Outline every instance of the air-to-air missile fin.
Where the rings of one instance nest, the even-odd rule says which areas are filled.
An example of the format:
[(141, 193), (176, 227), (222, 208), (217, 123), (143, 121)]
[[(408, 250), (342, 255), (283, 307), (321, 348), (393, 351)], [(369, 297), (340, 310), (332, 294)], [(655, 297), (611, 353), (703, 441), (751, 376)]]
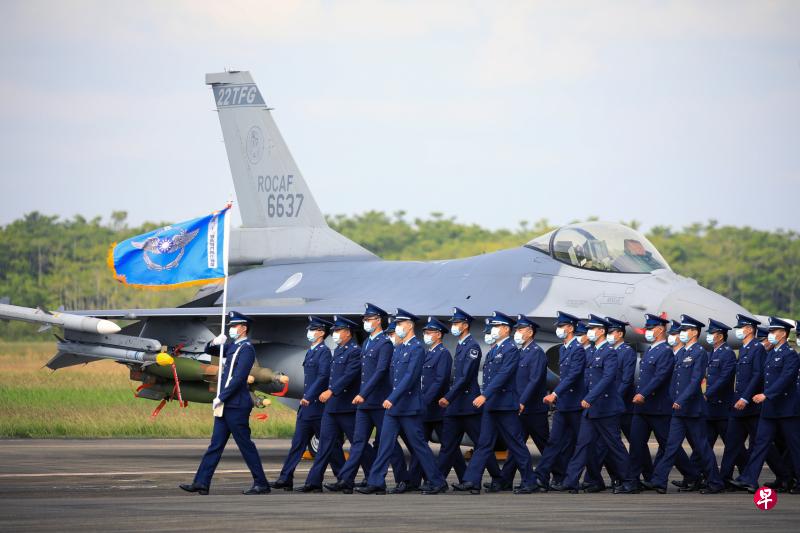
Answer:
[(45, 364), (45, 367), (54, 370), (82, 364), (85, 364), (99, 360), (100, 358), (60, 351)]

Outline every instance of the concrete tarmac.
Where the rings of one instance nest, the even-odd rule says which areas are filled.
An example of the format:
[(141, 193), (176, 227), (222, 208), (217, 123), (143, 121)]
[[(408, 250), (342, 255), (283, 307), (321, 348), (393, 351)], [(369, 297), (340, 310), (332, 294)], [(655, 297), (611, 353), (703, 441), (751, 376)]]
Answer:
[[(348, 532), (423, 531), (449, 532), (540, 531), (700, 531), (753, 532), (800, 531), (800, 497), (781, 493), (776, 507), (767, 512), (755, 508), (752, 495), (745, 493), (710, 495), (672, 492), (663, 496), (651, 492), (634, 495), (549, 493), (520, 496), (509, 493), (472, 495), (450, 492), (432, 497), (413, 494), (378, 496), (326, 494), (300, 494), (278, 491), (266, 496), (244, 496), (239, 493), (253, 481), (231, 439), (208, 496), (184, 493), (176, 485), (190, 481), (208, 441), (199, 440), (0, 440), (0, 531), (266, 531), (344, 531)], [(286, 439), (256, 441), (269, 479), (274, 481), (290, 443)], [(302, 461), (294, 478), (301, 484), (311, 463)], [(766, 471), (761, 482), (773, 477)]]

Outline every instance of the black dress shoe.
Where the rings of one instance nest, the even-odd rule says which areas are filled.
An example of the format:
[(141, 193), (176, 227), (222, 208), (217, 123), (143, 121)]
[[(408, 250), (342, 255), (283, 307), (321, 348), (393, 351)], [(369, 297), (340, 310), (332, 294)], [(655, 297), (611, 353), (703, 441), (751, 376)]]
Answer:
[(796, 484), (795, 486), (788, 490), (788, 493), (794, 495), (800, 494), (800, 486)]
[(613, 488), (613, 494), (638, 494), (640, 491), (638, 487), (638, 483), (634, 483), (628, 484), (623, 483)]
[(291, 491), (293, 488), (293, 480), (278, 479), (270, 484), (271, 489), (282, 489), (286, 491)]
[(646, 489), (644, 490), (656, 490), (656, 486), (653, 483), (653, 482), (648, 479), (644, 479), (638, 483)]
[(694, 481), (689, 481), (685, 482), (684, 486), (678, 488), (679, 492), (693, 492), (698, 491), (702, 488), (702, 484), (700, 480), (696, 480)]
[(323, 491), (322, 487), (313, 485), (305, 484), (294, 489), (294, 492), (303, 493), (322, 493)]
[(182, 490), (193, 493), (198, 493), (202, 495), (207, 495), (209, 492), (209, 488), (195, 483), (189, 484), (180, 484), (179, 486)]
[(748, 491), (749, 493), (754, 494), (758, 488), (743, 481), (736, 479), (730, 481), (732, 485), (743, 489)]
[(393, 488), (386, 491), (390, 494), (402, 494), (410, 491), (411, 488), (407, 482), (403, 481), (397, 483)]
[[(607, 490), (606, 485), (586, 484), (582, 489), (587, 493), (598, 493)], [(616, 491), (618, 487), (614, 487), (614, 491)]]
[(774, 490), (780, 493), (790, 492), (790, 486), (788, 481), (782, 480), (776, 480), (769, 482), (764, 483), (764, 487), (765, 486)]
[(245, 495), (255, 495), (270, 494), (271, 490), (268, 484), (263, 486), (258, 485), (254, 484), (254, 485), (247, 489), (242, 492)]
[(386, 491), (385, 487), (380, 487), (367, 484), (369, 485), (363, 487), (359, 486), (354, 489), (361, 494), (370, 494), (385, 495)]
[(470, 494), (480, 494), (481, 488), (473, 483), (467, 481), (459, 483), (452, 484), (453, 490), (460, 492), (470, 492)]
[(523, 484), (521, 484), (513, 489), (513, 493), (517, 495), (524, 494), (531, 494), (536, 493), (542, 490), (537, 486), (539, 485), (529, 486)]
[(338, 481), (333, 483), (327, 482), (329, 483), (323, 483), (323, 487), (329, 491), (333, 492), (337, 492), (341, 491), (342, 487), (342, 485), (340, 481)]
[(448, 486), (446, 482), (436, 487), (427, 486), (421, 490), (421, 494), (426, 495), (433, 495), (447, 492)]
[(703, 494), (716, 494), (725, 493), (726, 491), (724, 484), (723, 486), (718, 487), (706, 486), (705, 488), (701, 489), (700, 488), (700, 493)]
[(368, 485), (368, 483), (366, 479), (363, 479), (363, 480), (355, 485), (357, 487), (367, 487)]
[(679, 481), (673, 479), (670, 483), (680, 489), (683, 488), (687, 487), (689, 483), (684, 479)]
[(567, 487), (559, 483), (551, 483), (550, 486), (550, 490), (556, 491), (559, 492), (566, 492), (570, 490), (570, 487)]
[(512, 487), (508, 484), (504, 483), (500, 481), (493, 481), (488, 484), (488, 487), (485, 485), (487, 493), (495, 493), (512, 490)]

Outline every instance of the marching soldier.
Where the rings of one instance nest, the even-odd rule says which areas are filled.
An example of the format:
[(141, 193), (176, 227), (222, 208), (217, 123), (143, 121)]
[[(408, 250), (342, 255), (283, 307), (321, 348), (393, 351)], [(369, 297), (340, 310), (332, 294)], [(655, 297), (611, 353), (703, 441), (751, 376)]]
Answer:
[[(451, 469), (455, 469), (459, 482), (463, 481), (466, 464), (459, 447), (465, 434), (475, 443), (479, 442), (481, 411), (472, 404), (473, 400), (481, 394), (478, 379), (482, 354), (480, 346), (470, 333), (473, 317), (456, 306), (450, 319), (452, 335), (458, 339), (454, 361), (454, 372), (450, 388), (438, 402), (440, 407), (445, 408), (441, 437), (442, 443), (438, 459), (438, 468), (446, 479)], [(499, 477), (500, 471), (496, 461), (490, 456), (487, 466), (493, 479)]]
[[(355, 417), (356, 406), (352, 402), (358, 391), (361, 366), (361, 349), (353, 337), (359, 325), (343, 316), (334, 316), (332, 339), (336, 345), (332, 358), (329, 383), (328, 388), (319, 395), (319, 401), (325, 404), (321, 424), (319, 448), (304, 485), (295, 489), (296, 492), (322, 492), (322, 485), (325, 471), (333, 453), (339, 453), (342, 445), (341, 435), (345, 434), (351, 445), (354, 441)], [(360, 463), (367, 470), (363, 455)]]
[[(788, 346), (788, 337), (793, 325), (776, 317), (770, 317), (768, 340), (775, 347), (768, 354), (764, 368), (764, 390), (751, 398), (754, 402), (761, 405), (761, 410), (756, 439), (743, 474), (733, 481), (734, 485), (754, 493), (758, 487), (758, 479), (771, 444), (778, 430), (783, 434), (788, 452), (795, 479), (800, 479), (800, 393), (797, 386), (797, 377), (800, 366), (800, 360), (797, 353)], [(794, 494), (800, 494), (800, 487), (796, 486), (789, 491)]]
[(514, 320), (502, 313), (495, 310), (490, 320), (492, 337), (496, 339), (496, 343), (488, 353), (483, 368), (483, 391), (473, 402), (474, 407), (483, 408), (481, 422), (480, 439), (465, 473), (463, 482), (452, 485), (455, 490), (479, 494), (481, 490), (481, 479), (487, 463), (494, 454), (494, 448), (498, 435), (502, 437), (521, 474), (522, 480), (521, 486), (514, 491), (515, 494), (529, 494), (537, 490), (531, 464), (531, 457), (526, 445), (518, 414), (519, 410), (519, 400), (515, 385), (515, 374), (519, 358), (519, 351), (509, 337)]
[[(364, 329), (369, 335), (362, 345), (361, 372), (361, 382), (359, 392), (351, 402), (357, 406), (355, 421), (354, 439), (349, 452), (349, 457), (339, 473), (337, 482), (323, 484), (329, 490), (351, 494), (359, 465), (363, 462), (368, 473), (374, 460), (375, 450), (379, 445), (383, 420), (385, 412), (382, 403), (388, 397), (390, 388), (389, 371), (393, 349), (393, 343), (382, 328), (383, 321), (388, 317), (388, 313), (376, 305), (368, 303), (362, 318)], [(391, 464), (398, 488), (404, 489), (407, 474), (404, 454), (399, 444), (395, 443)], [(374, 429), (376, 434), (373, 448), (368, 442)], [(390, 331), (394, 331), (393, 324)]]
[[(427, 441), (431, 441), (434, 431), (442, 441), (444, 408), (440, 407), (439, 400), (447, 392), (452, 368), (452, 356), (442, 342), (442, 338), (446, 333), (448, 328), (434, 317), (428, 317), (428, 321), (423, 328), (423, 342), (427, 347), (421, 378), (421, 390), (424, 414), (423, 419), (425, 437)], [(412, 454), (409, 467), (409, 490), (419, 490), (421, 485), (422, 473), (419, 460)]]
[[(643, 474), (645, 481), (650, 481), (653, 473), (653, 464), (650, 454), (648, 443), (651, 433), (655, 436), (659, 446), (657, 458), (662, 456), (667, 443), (673, 401), (670, 395), (670, 386), (676, 356), (670, 348), (670, 344), (676, 344), (679, 327), (670, 330), (669, 343), (667, 341), (667, 326), (670, 321), (654, 314), (645, 314), (645, 339), (652, 343), (641, 359), (639, 378), (632, 401), (634, 405), (634, 414), (631, 426), (630, 452), (632, 471), (631, 475), (638, 482)], [(676, 466), (688, 481), (687, 486), (694, 486), (700, 474), (695, 471), (687, 455), (682, 448), (677, 451)]]
[[(518, 315), (514, 336), (514, 342), (519, 347), (520, 355), (516, 376), (516, 387), (519, 394), (519, 413), (525, 442), (529, 436), (542, 454), (549, 438), (548, 406), (542, 401), (547, 392), (547, 358), (543, 350), (534, 340), (539, 324), (523, 315)], [(509, 457), (502, 469), (502, 483), (504, 487), (513, 487), (513, 480), (517, 468), (513, 457)]]
[(707, 481), (707, 488), (700, 490), (705, 494), (716, 494), (724, 491), (724, 486), (717, 467), (716, 459), (708, 441), (705, 418), (707, 406), (702, 394), (701, 384), (707, 368), (708, 354), (699, 344), (698, 339), (703, 323), (687, 315), (682, 315), (681, 322), (680, 340), (685, 346), (682, 353), (683, 358), (676, 364), (674, 375), (672, 415), (666, 448), (663, 455), (656, 463), (651, 482), (643, 481), (642, 484), (662, 494), (667, 493), (667, 480), (683, 442), (686, 437), (694, 452), (698, 454), (698, 459)]
[(590, 461), (590, 457), (598, 440), (604, 443), (607, 449), (607, 460), (614, 471), (620, 476), (621, 484), (614, 490), (615, 494), (627, 494), (639, 492), (630, 473), (629, 456), (621, 440), (619, 416), (625, 409), (618, 391), (617, 379), (618, 353), (607, 345), (606, 333), (611, 324), (597, 315), (590, 315), (587, 325), (589, 339), (595, 343), (595, 350), (586, 366), (586, 391), (580, 405), (584, 410), (574, 454), (569, 462), (566, 475), (562, 484), (551, 484), (551, 490), (575, 492), (579, 492), (579, 481), (581, 473)]
[[(576, 332), (580, 322), (579, 318), (559, 310), (556, 322), (556, 336), (564, 341), (559, 350), (559, 369), (560, 381), (555, 390), (543, 398), (544, 403), (555, 406), (549, 440), (535, 471), (539, 488), (548, 489), (550, 485), (550, 474), (561, 456), (571, 457), (581, 425), (581, 401), (585, 395), (584, 375), (586, 359), (586, 352), (576, 337)], [(560, 478), (556, 480), (557, 484), (561, 482)]]
[[(313, 436), (320, 437), (320, 427), (324, 404), (319, 401), (319, 395), (328, 388), (331, 360), (331, 352), (324, 342), (333, 324), (327, 320), (314, 316), (309, 316), (306, 335), (308, 341), (311, 345), (302, 363), (304, 372), (304, 389), (296, 417), (295, 432), (293, 436), (290, 449), (277, 480), (271, 484), (272, 488), (288, 490), (293, 489), (293, 474)], [(332, 452), (330, 461), (335, 474), (344, 463), (343, 454), (340, 449)]]
[[(259, 455), (251, 437), (249, 418), (253, 405), (247, 381), (249, 375), (255, 361), (255, 350), (247, 337), (250, 320), (245, 316), (235, 311), (228, 313), (229, 335), (233, 342), (224, 345), (224, 365), (222, 366), (221, 387), (213, 401), (215, 411), (222, 406), (222, 414), (215, 413), (213, 430), (210, 444), (201, 461), (192, 484), (180, 484), (180, 488), (188, 492), (195, 492), (204, 495), (208, 494), (211, 480), (230, 436), (232, 435), (253, 477), (253, 485), (242, 493), (247, 495), (266, 494), (270, 492), (270, 487), (265, 475)], [(227, 339), (223, 333), (206, 346), (206, 352), (211, 354), (214, 346), (224, 344)]]
[(417, 316), (402, 309), (398, 308), (395, 314), (395, 334), (400, 341), (393, 353), (390, 372), (392, 390), (388, 398), (382, 404), (387, 411), (383, 422), (382, 437), (375, 460), (369, 474), (367, 487), (356, 487), (357, 491), (363, 494), (386, 494), (385, 478), (397, 439), (401, 431), (405, 434), (411, 453), (417, 456), (424, 474), (429, 483), (421, 494), (438, 494), (447, 490), (447, 483), (437, 468), (433, 453), (425, 440), (422, 418), (423, 408), (421, 396), (421, 378), (424, 361), (424, 349), (414, 333), (414, 323), (419, 320)]

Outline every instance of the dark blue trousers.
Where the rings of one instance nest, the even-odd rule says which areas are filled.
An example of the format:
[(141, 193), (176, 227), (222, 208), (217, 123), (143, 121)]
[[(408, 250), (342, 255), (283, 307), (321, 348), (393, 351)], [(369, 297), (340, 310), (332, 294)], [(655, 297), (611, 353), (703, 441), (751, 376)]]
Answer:
[(249, 425), (249, 417), (252, 409), (242, 409), (225, 406), (222, 417), (214, 417), (214, 425), (210, 444), (201, 461), (193, 483), (208, 487), (230, 436), (232, 435), (253, 477), (255, 484), (263, 487), (268, 485), (260, 458), (251, 437), (251, 433)]
[[(290, 449), (285, 460), (281, 471), (279, 475), (279, 479), (289, 481), (293, 479), (294, 472), (310, 442), (313, 435), (320, 439), (320, 434), (321, 418), (307, 418), (303, 416), (302, 406), (298, 411), (296, 421), (295, 432), (292, 439)], [(334, 473), (337, 474), (345, 462), (341, 446), (337, 446), (331, 453), (329, 460)]]
[[(541, 454), (543, 454), (550, 435), (548, 416), (547, 412), (523, 414), (518, 417), (522, 427), (525, 442), (530, 437)], [(509, 456), (504, 465), (501, 471), (501, 480), (504, 485), (513, 485), (514, 478), (517, 470), (517, 466), (513, 457)]]
[[(321, 486), (323, 481), (325, 472), (332, 456), (337, 451), (342, 454), (342, 445), (341, 434), (345, 435), (351, 444), (354, 442), (355, 412), (339, 413), (332, 413), (324, 412), (321, 422), (319, 448), (306, 480), (306, 485)], [(361, 466), (368, 471), (362, 454), (361, 461)]]
[[(345, 464), (339, 472), (338, 479), (349, 486), (353, 486), (359, 465), (365, 465), (365, 472), (369, 472), (374, 462), (376, 452), (380, 444), (383, 421), (386, 411), (382, 407), (371, 409), (357, 409), (355, 421), (354, 439), (350, 447), (349, 456)], [(396, 442), (390, 462), (396, 482), (406, 481), (408, 477), (404, 454), (400, 444)], [(376, 432), (373, 447), (368, 442), (374, 428)]]
[[(715, 445), (719, 437), (723, 440), (723, 444), (727, 447), (727, 437), (728, 419), (722, 419), (717, 418), (713, 419), (706, 419), (707, 429), (706, 434), (713, 453)], [(693, 450), (690, 459), (697, 470), (701, 469), (700, 459), (696, 451)], [(738, 462), (736, 463), (740, 468), (740, 472), (744, 465)], [(744, 458), (738, 457), (739, 461)]]
[(402, 432), (405, 436), (406, 444), (410, 447), (410, 451), (413, 455), (417, 456), (424, 474), (433, 487), (438, 487), (446, 483), (436, 466), (436, 460), (425, 438), (423, 427), (423, 415), (395, 416), (387, 413), (384, 417), (380, 443), (376, 457), (368, 476), (367, 481), (370, 486), (385, 487), (385, 479), (398, 437)]
[(502, 437), (507, 444), (509, 456), (513, 458), (521, 474), (522, 484), (526, 486), (535, 486), (535, 480), (531, 464), (531, 456), (526, 445), (526, 440), (517, 411), (488, 411), (484, 410), (482, 414), (479, 442), (473, 453), (464, 476), (464, 481), (473, 483), (477, 487), (481, 486), (482, 476), (487, 464), (494, 455), (495, 444), (498, 436)]
[[(740, 475), (743, 474), (749, 454), (756, 440), (759, 414), (743, 417), (730, 417), (727, 427), (727, 432), (724, 439), (725, 445), (723, 456), (720, 465), (720, 474), (723, 480), (732, 479), (734, 467), (738, 465)], [(771, 445), (771, 451), (777, 455), (777, 450)], [(769, 451), (767, 457), (768, 463), (772, 463)], [(745, 448), (745, 442), (749, 437), (749, 447)]]
[(564, 412), (556, 410), (553, 415), (550, 437), (535, 472), (540, 484), (549, 487), (551, 470), (556, 481), (561, 482), (565, 473), (567, 464), (572, 456), (581, 424), (581, 411), (570, 411)]
[[(444, 416), (442, 434), (442, 444), (438, 460), (439, 470), (446, 479), (449, 475), (450, 470), (454, 469), (459, 481), (462, 482), (467, 466), (460, 448), (465, 433), (477, 448), (480, 439), (481, 413), (470, 415)], [(486, 468), (493, 479), (500, 477), (500, 469), (494, 455), (487, 460)]]
[[(591, 459), (591, 454), (595, 453), (597, 443), (602, 442), (607, 450), (605, 459), (611, 466), (612, 471), (616, 473), (622, 482), (630, 486), (633, 480), (630, 472), (629, 455), (621, 440), (619, 415), (599, 418), (592, 418), (584, 417), (581, 423), (574, 453), (568, 465), (566, 475), (562, 485), (568, 488), (578, 489), (581, 474)], [(598, 467), (596, 475), (600, 476)]]
[(792, 466), (794, 478), (800, 479), (800, 417), (776, 418), (766, 418), (760, 417), (755, 442), (743, 474), (738, 479), (754, 486), (759, 486), (758, 482), (764, 463), (777, 432), (780, 430), (785, 440)]
[[(608, 452), (608, 448), (603, 440), (599, 440), (593, 453), (589, 452), (585, 482), (592, 484), (604, 485), (604, 481), (601, 474), (602, 467), (606, 468), (612, 480), (617, 480), (621, 479), (620, 474), (614, 470), (613, 466), (606, 458)], [(620, 415), (620, 429), (630, 445), (631, 437), (632, 413), (624, 413)]]
[[(629, 449), (631, 461), (631, 476), (638, 481), (641, 475), (647, 481), (652, 480), (653, 470), (653, 462), (648, 445), (651, 432), (655, 437), (659, 447), (656, 457), (656, 464), (661, 458), (667, 445), (671, 417), (667, 415), (637, 414), (633, 418), (631, 425), (630, 445)], [(699, 470), (693, 465), (685, 451), (680, 447), (677, 452), (675, 460), (675, 466), (687, 481), (695, 481), (700, 475)]]
[[(412, 453), (410, 457), (408, 472), (408, 482), (411, 487), (417, 487), (421, 486), (422, 479), (424, 476), (419, 459)], [(434, 431), (441, 442), (441, 437), (443, 430), (443, 420), (437, 421), (427, 421), (423, 422), (423, 431), (426, 442), (431, 442)], [(437, 460), (437, 468), (438, 466), (438, 458)], [(440, 453), (441, 456), (441, 448)]]
[(669, 431), (667, 442), (664, 453), (660, 459), (656, 462), (654, 471), (651, 481), (655, 486), (666, 487), (670, 472), (682, 447), (684, 437), (688, 440), (693, 452), (697, 454), (699, 464), (710, 488), (723, 488), (724, 484), (718, 470), (715, 456), (707, 436), (707, 424), (705, 418), (698, 418), (672, 416)]

